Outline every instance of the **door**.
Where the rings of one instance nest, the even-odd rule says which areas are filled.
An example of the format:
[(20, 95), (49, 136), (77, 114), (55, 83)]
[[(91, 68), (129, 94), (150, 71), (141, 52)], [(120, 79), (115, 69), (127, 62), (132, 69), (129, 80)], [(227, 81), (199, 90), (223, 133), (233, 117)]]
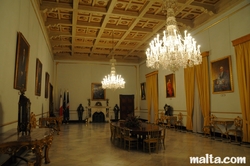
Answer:
[(121, 119), (125, 120), (129, 114), (134, 115), (134, 95), (120, 95), (120, 119)]

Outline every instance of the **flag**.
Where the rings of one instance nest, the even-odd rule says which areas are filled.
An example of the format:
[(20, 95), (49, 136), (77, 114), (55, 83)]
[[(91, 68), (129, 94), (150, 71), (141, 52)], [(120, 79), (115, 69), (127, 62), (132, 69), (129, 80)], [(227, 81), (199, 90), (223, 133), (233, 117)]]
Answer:
[(69, 92), (67, 90), (67, 103), (66, 107), (67, 113), (67, 120), (69, 120)]
[(60, 91), (60, 97), (59, 110), (59, 115), (62, 116), (63, 116), (63, 102), (62, 95), (62, 91)]
[(63, 105), (63, 120), (65, 124), (66, 121), (66, 92), (64, 92)]

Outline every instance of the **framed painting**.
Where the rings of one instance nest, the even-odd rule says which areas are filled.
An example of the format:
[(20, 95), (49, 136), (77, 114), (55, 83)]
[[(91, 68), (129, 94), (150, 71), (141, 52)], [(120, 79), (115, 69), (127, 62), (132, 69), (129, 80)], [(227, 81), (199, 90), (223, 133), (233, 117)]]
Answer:
[(36, 69), (35, 84), (35, 95), (40, 96), (41, 96), (41, 88), (42, 74), (42, 64), (41, 62), (37, 57), (36, 62)]
[(146, 100), (146, 90), (145, 92), (146, 87), (146, 83), (144, 82), (145, 83), (141, 83), (140, 88), (141, 86), (141, 100)]
[(17, 35), (17, 39), (16, 56), (15, 65), (14, 82), (14, 89), (26, 91), (27, 89), (27, 82), (28, 68), (29, 58), (30, 46), (29, 44), (21, 32), (18, 32)]
[(50, 77), (48, 72), (46, 72), (45, 75), (45, 98), (48, 98), (49, 88), (49, 77)]
[(175, 74), (170, 74), (165, 76), (166, 92), (166, 98), (168, 98), (175, 97), (176, 95), (175, 79)]
[(231, 61), (231, 56), (227, 56), (223, 58), (217, 60), (211, 61), (211, 68), (210, 66), (211, 72), (212, 88), (212, 92), (215, 93), (223, 93), (232, 92), (234, 91), (233, 86), (233, 81)]
[(100, 83), (92, 83), (91, 86), (91, 90), (92, 100), (105, 100), (106, 97), (106, 93), (105, 89), (102, 88), (102, 84)]

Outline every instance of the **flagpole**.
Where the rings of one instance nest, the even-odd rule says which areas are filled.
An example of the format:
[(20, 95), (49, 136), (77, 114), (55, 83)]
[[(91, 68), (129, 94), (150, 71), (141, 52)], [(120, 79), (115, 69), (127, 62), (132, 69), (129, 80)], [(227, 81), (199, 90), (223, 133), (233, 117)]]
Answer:
[(67, 101), (66, 99), (67, 103), (67, 109), (66, 107), (67, 111), (67, 115), (66, 120), (67, 118), (67, 123), (68, 123), (70, 115), (69, 117), (70, 113), (69, 115), (69, 105), (70, 107), (69, 100), (69, 91), (67, 89)]
[(60, 96), (59, 109), (59, 116), (63, 116), (63, 103), (62, 94), (62, 90), (60, 90)]

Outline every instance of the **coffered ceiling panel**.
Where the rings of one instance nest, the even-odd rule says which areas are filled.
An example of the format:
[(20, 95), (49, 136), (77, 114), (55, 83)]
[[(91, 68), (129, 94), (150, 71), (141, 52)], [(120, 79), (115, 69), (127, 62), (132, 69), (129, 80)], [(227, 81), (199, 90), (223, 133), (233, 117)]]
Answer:
[[(145, 52), (149, 42), (155, 37), (157, 33), (160, 33), (165, 29), (166, 15), (162, 12), (163, 0), (37, 0), (39, 11), (43, 20), (55, 60), (68, 60), (91, 61), (109, 61), (113, 55), (117, 62), (136, 63), (143, 61), (146, 57)], [(176, 17), (180, 31), (191, 30), (197, 28), (206, 22), (221, 14), (243, 0), (177, 0)]]

